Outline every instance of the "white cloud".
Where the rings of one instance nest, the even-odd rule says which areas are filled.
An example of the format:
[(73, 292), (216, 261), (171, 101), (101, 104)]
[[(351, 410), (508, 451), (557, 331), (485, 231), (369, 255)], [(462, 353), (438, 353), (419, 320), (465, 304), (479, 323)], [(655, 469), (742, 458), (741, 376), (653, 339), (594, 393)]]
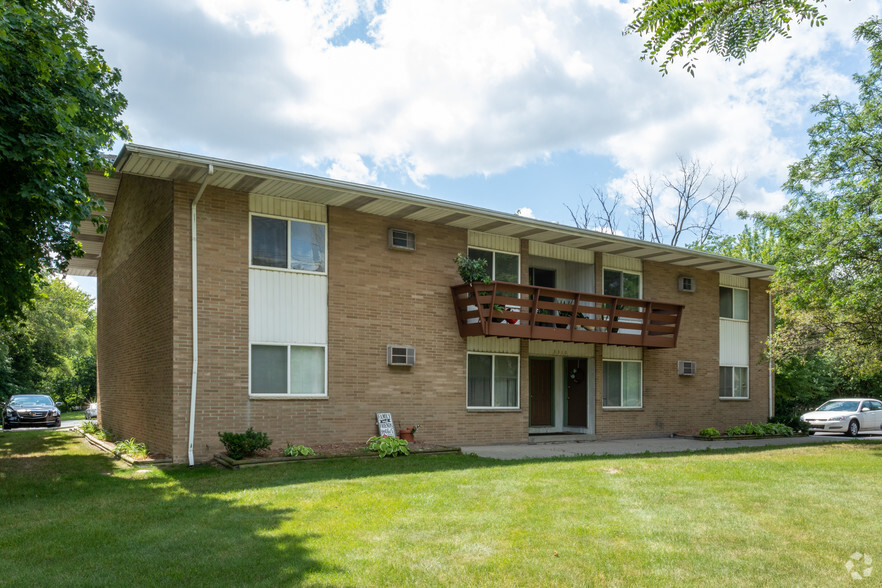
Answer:
[(536, 219), (536, 217), (532, 209), (528, 207), (522, 207), (516, 210), (517, 215), (525, 218)]
[(99, 1), (91, 40), (106, 50), (107, 61), (124, 69), (124, 91), (131, 102), (126, 117), (136, 141), (256, 162), (288, 160), (317, 168), (336, 178), (376, 184), (380, 170), (405, 175), (419, 186), (435, 175), (452, 177), (499, 173), (570, 150), (610, 157), (624, 174), (667, 173), (676, 163), (676, 155), (696, 157), (720, 170), (736, 168), (746, 173), (745, 206), (756, 208), (781, 197), (759, 186), (781, 184), (788, 164), (802, 152), (808, 109), (824, 92), (849, 93), (849, 79), (827, 63), (834, 44), (852, 46), (851, 30), (858, 22), (881, 9), (879, 0), (830, 4), (828, 25), (819, 30), (797, 25), (791, 39), (778, 39), (763, 47), (742, 66), (703, 56), (694, 80), (675, 65), (664, 79), (651, 64), (639, 61), (641, 39), (620, 35), (636, 4), (607, 0), (425, 0), (343, 0), (237, 1), (201, 0), (195, 4), (164, 1), (141, 4)]

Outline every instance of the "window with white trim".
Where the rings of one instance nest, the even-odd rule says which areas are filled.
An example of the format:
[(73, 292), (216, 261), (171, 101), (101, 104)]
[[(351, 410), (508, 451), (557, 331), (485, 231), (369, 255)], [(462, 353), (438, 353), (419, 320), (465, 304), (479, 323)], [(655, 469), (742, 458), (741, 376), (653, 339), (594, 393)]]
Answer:
[(323, 274), (327, 273), (327, 226), (323, 223), (301, 220), (293, 220), (267, 216), (251, 215), (251, 265), (257, 267), (268, 267)]
[(748, 290), (744, 289), (720, 286), (719, 290), (720, 296), (720, 318), (748, 321)]
[(520, 256), (517, 254), (468, 247), (468, 257), (471, 259), (482, 259), (487, 261), (487, 272), (492, 280), (513, 283), (520, 283)]
[(467, 359), (467, 408), (519, 408), (519, 355), (473, 353), (469, 353)]
[(614, 269), (603, 268), (603, 295), (612, 296), (634, 298), (641, 298), (642, 291), (641, 274), (623, 271)]
[(603, 360), (603, 408), (642, 408), (642, 361), (613, 360)]
[(747, 367), (731, 366), (720, 366), (720, 385), (719, 392), (720, 398), (749, 398), (749, 394), (748, 375), (749, 371)]
[(294, 396), (326, 396), (326, 346), (251, 344), (250, 381), (250, 394), (255, 395)]

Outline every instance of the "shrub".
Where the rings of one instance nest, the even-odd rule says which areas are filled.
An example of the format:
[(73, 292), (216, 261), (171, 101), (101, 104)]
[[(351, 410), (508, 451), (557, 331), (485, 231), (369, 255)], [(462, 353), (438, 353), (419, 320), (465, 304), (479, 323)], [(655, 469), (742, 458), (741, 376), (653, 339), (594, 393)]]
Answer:
[(84, 421), (80, 427), (83, 433), (87, 434), (91, 434), (93, 435), (97, 433), (100, 429), (97, 422), (91, 421)]
[(127, 440), (116, 443), (116, 450), (121, 454), (128, 455), (134, 457), (147, 457), (148, 453), (146, 444), (137, 442), (133, 437)]
[(110, 432), (105, 429), (101, 428), (94, 432), (93, 436), (100, 440), (105, 441), (113, 441), (113, 436)]
[(291, 457), (304, 456), (311, 456), (315, 455), (315, 451), (312, 449), (303, 445), (292, 445), (288, 444), (284, 450), (284, 455)]
[(726, 435), (730, 436), (749, 435), (781, 435), (792, 436), (795, 432), (791, 427), (778, 423), (758, 424), (749, 423), (739, 426), (731, 427), (726, 430)]
[(720, 432), (715, 428), (712, 427), (703, 429), (698, 434), (703, 437), (713, 437), (720, 436)]
[(384, 436), (371, 437), (368, 441), (368, 449), (379, 453), (379, 457), (393, 457), (397, 455), (409, 455), (408, 444), (406, 440), (401, 439), (384, 435)]
[(219, 437), (226, 450), (229, 457), (236, 460), (252, 456), (259, 451), (269, 449), (272, 443), (265, 432), (256, 432), (250, 427), (245, 433), (218, 432)]

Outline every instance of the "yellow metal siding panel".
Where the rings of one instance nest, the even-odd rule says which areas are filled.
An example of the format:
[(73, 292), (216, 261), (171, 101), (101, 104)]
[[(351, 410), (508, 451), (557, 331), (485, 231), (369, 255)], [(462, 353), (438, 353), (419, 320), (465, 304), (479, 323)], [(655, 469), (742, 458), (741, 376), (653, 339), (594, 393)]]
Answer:
[(612, 345), (604, 345), (602, 351), (603, 355), (603, 359), (634, 360), (643, 360), (643, 348), (637, 347), (628, 347)]
[(586, 358), (595, 356), (595, 345), (591, 344), (560, 342), (531, 340), (529, 343), (529, 354), (532, 356), (551, 356), (574, 357)]
[(252, 343), (304, 344), (327, 344), (328, 304), (327, 276), (257, 269), (249, 269), (249, 336)]
[(491, 337), (467, 337), (467, 350), (475, 352), (494, 353), (519, 354), (520, 350), (520, 340), (514, 339)]
[(468, 233), (468, 245), (474, 247), (518, 254), (520, 253), (520, 239), (513, 237), (498, 235), (469, 230)]
[(727, 274), (721, 273), (720, 276), (720, 285), (723, 286), (733, 287), (746, 289), (749, 288), (749, 279), (745, 277), (739, 276), (735, 276)]
[(321, 204), (310, 203), (253, 193), (250, 196), (250, 208), (251, 212), (296, 219), (318, 222), (327, 222), (327, 207)]
[(602, 259), (603, 267), (613, 269), (632, 272), (642, 272), (642, 260), (634, 258), (610, 254), (603, 254)]
[(528, 245), (529, 249), (529, 255), (582, 263), (587, 264), (594, 264), (594, 252), (575, 248), (533, 241), (529, 241)]

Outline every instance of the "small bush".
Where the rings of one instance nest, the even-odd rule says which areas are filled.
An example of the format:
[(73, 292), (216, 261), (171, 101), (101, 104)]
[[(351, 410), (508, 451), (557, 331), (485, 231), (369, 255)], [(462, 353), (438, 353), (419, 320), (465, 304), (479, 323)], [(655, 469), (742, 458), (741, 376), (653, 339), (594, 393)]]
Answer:
[(726, 430), (726, 435), (730, 436), (751, 435), (755, 435), (759, 436), (766, 435), (781, 435), (792, 436), (795, 432), (791, 427), (778, 423), (758, 424), (752, 423), (748, 423), (740, 426), (731, 427)]
[(87, 434), (91, 434), (93, 435), (97, 433), (100, 429), (96, 421), (84, 421), (80, 427), (83, 433)]
[(246, 457), (251, 457), (258, 451), (269, 449), (272, 443), (265, 432), (255, 432), (251, 427), (244, 433), (218, 432), (219, 437), (226, 450), (230, 458), (237, 460)]
[(128, 455), (134, 457), (147, 457), (148, 453), (146, 444), (137, 442), (133, 437), (127, 440), (116, 443), (116, 450), (121, 454)]
[(101, 428), (97, 430), (97, 431), (93, 433), (93, 436), (100, 440), (112, 442), (114, 439), (112, 434), (105, 429)]
[(311, 456), (315, 455), (315, 451), (312, 449), (303, 445), (292, 445), (288, 444), (284, 450), (284, 455), (289, 457), (306, 456)]
[(408, 444), (406, 440), (400, 438), (385, 436), (379, 437), (373, 437), (368, 440), (368, 449), (372, 451), (377, 451), (381, 458), (386, 456), (393, 457), (397, 455), (409, 455)]
[(713, 437), (720, 436), (720, 432), (715, 428), (711, 427), (712, 428), (708, 428), (702, 429), (698, 434), (703, 437)]

